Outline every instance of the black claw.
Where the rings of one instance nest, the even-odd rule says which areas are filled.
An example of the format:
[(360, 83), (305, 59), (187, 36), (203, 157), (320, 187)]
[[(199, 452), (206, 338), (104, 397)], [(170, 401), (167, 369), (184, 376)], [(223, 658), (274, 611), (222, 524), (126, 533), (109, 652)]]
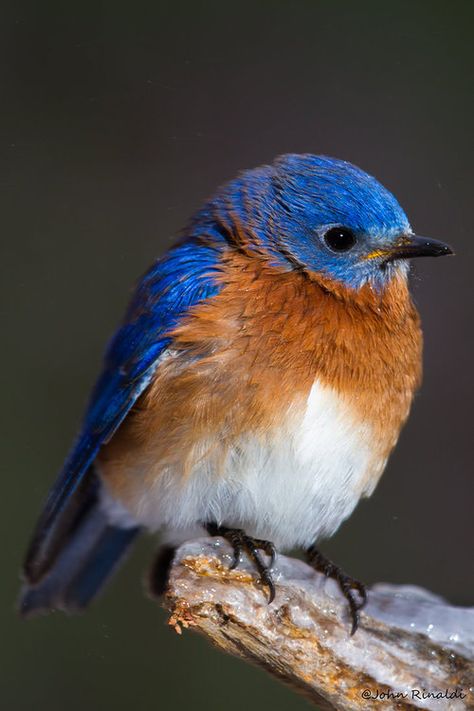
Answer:
[[(239, 562), (241, 554), (245, 550), (258, 571), (261, 584), (267, 586), (269, 591), (268, 600), (268, 605), (275, 599), (275, 586), (271, 573), (271, 569), (276, 561), (276, 549), (273, 543), (260, 539), (255, 539), (249, 536), (241, 529), (231, 529), (224, 527), (220, 527), (215, 524), (206, 524), (207, 532), (213, 536), (221, 536), (230, 542), (233, 550), (233, 558), (229, 568), (231, 570), (236, 568)], [(262, 559), (259, 550), (261, 550), (270, 557), (270, 563), (266, 564)]]
[(231, 543), (233, 550), (233, 558), (231, 563), (229, 567), (231, 571), (236, 568), (240, 560), (242, 552), (242, 548), (241, 537), (233, 532), (229, 533), (229, 540)]
[(231, 563), (229, 567), (230, 570), (234, 570), (237, 566), (240, 560), (241, 554), (242, 551), (240, 547), (236, 546), (235, 545), (233, 552), (233, 558)]
[(351, 629), (350, 636), (353, 636), (357, 630), (359, 626), (359, 615), (357, 611), (355, 611), (355, 612), (351, 610), (352, 620), (352, 624)]
[[(328, 559), (313, 546), (307, 551), (309, 562), (314, 568), (328, 577), (335, 579), (348, 603), (352, 621), (351, 636), (354, 635), (358, 628), (360, 620), (359, 611), (367, 604), (367, 591), (364, 584), (348, 575), (340, 568)], [(356, 592), (359, 596), (360, 600), (356, 600), (355, 596)]]
[(259, 543), (266, 544), (265, 547), (262, 546), (265, 553), (270, 557), (270, 561), (269, 568), (273, 568), (276, 560), (276, 548), (274, 544), (268, 541), (259, 541)]
[(260, 579), (262, 583), (268, 587), (269, 591), (268, 600), (268, 604), (271, 604), (275, 598), (276, 591), (275, 590), (275, 586), (270, 572), (267, 568), (261, 575)]
[(366, 606), (368, 598), (367, 595), (367, 591), (365, 585), (364, 585), (358, 581), (352, 581), (358, 584), (353, 586), (357, 591), (361, 599), (360, 603), (358, 605), (358, 609), (360, 610), (364, 608)]
[(354, 635), (358, 628), (360, 620), (359, 613), (360, 608), (354, 599), (353, 595), (351, 590), (348, 590), (345, 594), (347, 601), (348, 599), (352, 619), (351, 636)]

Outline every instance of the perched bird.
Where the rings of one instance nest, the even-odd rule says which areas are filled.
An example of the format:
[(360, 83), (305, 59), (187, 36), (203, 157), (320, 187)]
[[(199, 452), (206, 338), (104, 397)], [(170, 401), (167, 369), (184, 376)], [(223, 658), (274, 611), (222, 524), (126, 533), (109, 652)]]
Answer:
[[(274, 594), (271, 569), (276, 549), (304, 548), (312, 565), (337, 580), (349, 603), (354, 633), (366, 588), (327, 559), (315, 547), (319, 540), (332, 535), (352, 512), (360, 498), (372, 494), (407, 417), (421, 374), (422, 337), (418, 314), (410, 298), (407, 282), (409, 258), (452, 254), (447, 244), (414, 235), (402, 207), (378, 181), (348, 162), (305, 154), (280, 156), (271, 164), (244, 172), (221, 188), (193, 218), (180, 241), (154, 264), (139, 283), (123, 322), (106, 351), (104, 368), (93, 391), (80, 434), (46, 502), (26, 557), (21, 607), (24, 614), (57, 608), (72, 612), (84, 608), (104, 584), (141, 530), (165, 530), (182, 537), (196, 525), (231, 541), (236, 566), (243, 550), (253, 559), (262, 583)], [(160, 552), (154, 570), (157, 591), (172, 548)]]

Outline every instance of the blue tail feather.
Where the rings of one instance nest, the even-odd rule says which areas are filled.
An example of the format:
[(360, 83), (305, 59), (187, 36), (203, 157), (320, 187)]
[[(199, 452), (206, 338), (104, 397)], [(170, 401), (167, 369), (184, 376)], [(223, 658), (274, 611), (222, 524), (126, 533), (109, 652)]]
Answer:
[(110, 525), (96, 496), (93, 501), (84, 509), (80, 520), (66, 538), (64, 545), (47, 574), (37, 582), (25, 582), (21, 593), (19, 609), (22, 616), (28, 616), (57, 609), (69, 612), (78, 612), (84, 609), (98, 593), (118, 566), (138, 534), (140, 529), (136, 527), (128, 528), (120, 528)]

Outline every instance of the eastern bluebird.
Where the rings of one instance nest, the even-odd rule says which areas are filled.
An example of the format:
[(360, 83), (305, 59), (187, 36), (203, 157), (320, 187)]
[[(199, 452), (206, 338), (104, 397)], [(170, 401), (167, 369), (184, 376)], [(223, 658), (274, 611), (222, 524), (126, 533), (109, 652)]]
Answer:
[[(138, 285), (123, 322), (110, 343), (77, 440), (45, 504), (26, 557), (21, 608), (25, 614), (57, 608), (72, 612), (84, 608), (102, 587), (140, 531), (164, 529), (182, 537), (196, 525), (227, 538), (234, 548), (234, 565), (244, 549), (251, 557), (272, 601), (274, 593), (271, 568), (276, 549), (304, 548), (313, 566), (336, 579), (349, 602), (354, 632), (366, 589), (319, 553), (314, 544), (334, 533), (360, 500), (373, 492), (406, 419), (421, 376), (422, 335), (418, 316), (407, 286), (408, 260), (413, 257), (449, 255), (452, 249), (440, 242), (415, 236), (405, 214), (393, 195), (372, 177), (346, 161), (306, 154), (280, 156), (273, 164), (246, 171), (218, 191), (191, 220), (181, 240), (152, 266)], [(167, 548), (158, 561), (171, 557)]]

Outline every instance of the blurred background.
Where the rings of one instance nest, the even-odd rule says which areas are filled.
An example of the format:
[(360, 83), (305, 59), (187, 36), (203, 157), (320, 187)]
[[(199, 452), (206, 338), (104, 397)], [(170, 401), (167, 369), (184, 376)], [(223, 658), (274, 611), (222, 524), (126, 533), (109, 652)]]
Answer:
[(400, 200), (418, 233), (451, 242), (458, 255), (455, 259), (419, 261), (411, 279), (425, 331), (425, 379), (410, 419), (378, 489), (323, 549), (365, 582), (386, 581), (422, 585), (458, 604), (473, 604), (472, 527), (472, 365), (474, 358), (472, 319), (472, 138), (473, 2), (463, 1), (322, 2), (317, 0), (206, 2), (21, 2), (0, 8), (0, 82), (2, 358), (2, 461), (0, 531), (2, 543), (0, 708), (15, 711), (47, 707), (49, 711), (187, 709), (305, 709), (308, 703), (258, 670), (221, 654), (190, 632), (179, 638), (165, 626), (165, 612), (144, 597), (141, 582), (156, 542), (145, 538), (107, 592), (84, 617), (67, 618), (59, 614), (23, 623), (14, 609), (21, 559), (39, 508), (73, 438), (105, 344), (122, 313), (135, 279), (170, 243), (191, 214), (217, 185), (240, 169), (257, 165), (285, 151), (322, 153), (348, 159), (378, 177)]

